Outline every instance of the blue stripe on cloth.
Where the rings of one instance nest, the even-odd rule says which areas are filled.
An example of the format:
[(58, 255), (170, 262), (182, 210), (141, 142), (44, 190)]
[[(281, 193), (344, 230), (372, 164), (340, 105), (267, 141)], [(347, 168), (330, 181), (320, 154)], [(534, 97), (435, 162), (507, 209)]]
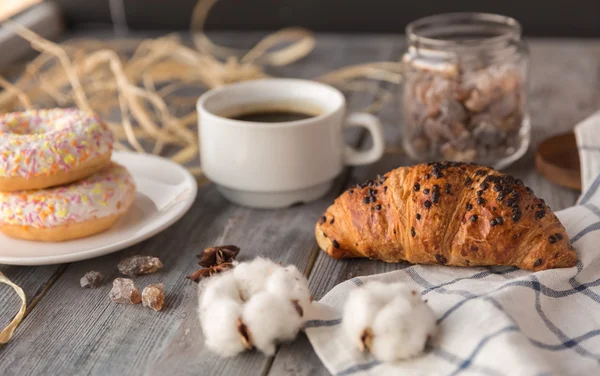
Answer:
[[(540, 283), (540, 292), (547, 297), (555, 298), (559, 298), (579, 293), (591, 287), (595, 287), (600, 285), (600, 278), (588, 283), (579, 283), (573, 276), (569, 281), (571, 284), (577, 286), (573, 289), (563, 290), (555, 290)], [(534, 282), (530, 280), (517, 280), (508, 282), (489, 292), (483, 295), (479, 296), (472, 294), (468, 291), (460, 290), (449, 291), (442, 288), (437, 288), (443, 293), (449, 292), (447, 293), (464, 296), (469, 299), (481, 297), (485, 297), (486, 295), (500, 291), (506, 288), (515, 286), (531, 288), (533, 289), (534, 285)], [(408, 273), (410, 277), (425, 288), (428, 283), (419, 275), (413, 271)], [(577, 265), (578, 269), (583, 267), (581, 262), (579, 260)], [(429, 290), (431, 291), (435, 286), (427, 288), (425, 291)], [(459, 305), (463, 303), (461, 302), (456, 304)]]
[[(369, 370), (381, 364), (378, 360), (374, 360), (369, 362), (356, 365), (347, 368), (337, 373), (336, 376), (347, 376), (357, 372)], [(432, 349), (431, 353), (453, 364), (462, 365), (465, 361), (465, 360), (441, 348)], [(481, 374), (493, 376), (502, 376), (502, 373), (487, 366), (483, 366), (474, 364), (472, 362), (471, 370), (476, 371)]]
[[(482, 299), (492, 304), (501, 312), (506, 315), (508, 319), (516, 325), (515, 320), (506, 312), (498, 301), (488, 295), (501, 290), (510, 286), (516, 285), (531, 288), (535, 291), (537, 300), (539, 300), (539, 296), (543, 294), (544, 289), (551, 292), (557, 292), (557, 295), (569, 295), (578, 293), (579, 291), (575, 289), (571, 290), (559, 291), (551, 289), (543, 285), (537, 281), (518, 281), (510, 282), (491, 291), (485, 294), (477, 296), (468, 291), (460, 290), (447, 290), (443, 288), (438, 289), (438, 293), (458, 295), (465, 297), (465, 299), (457, 303), (445, 312), (437, 321), (438, 325), (450, 315), (467, 302), (477, 298)], [(556, 345), (549, 345), (543, 346), (546, 350), (557, 351), (571, 348), (582, 349), (579, 345), (580, 342), (600, 335), (595, 331), (591, 331), (581, 336), (576, 338), (561, 337), (557, 336), (562, 342), (562, 344)], [(411, 268), (406, 272), (412, 279), (423, 287), (429, 288), (433, 286)], [(600, 357), (590, 353), (583, 349), (579, 354), (586, 357), (590, 357), (600, 362)], [(540, 342), (526, 336), (534, 346), (539, 346)], [(599, 284), (599, 279), (589, 284), (581, 284), (582, 286), (595, 285)], [(539, 311), (538, 314), (544, 320)], [(559, 330), (555, 325), (555, 330)], [(532, 274), (531, 279), (535, 278)], [(549, 323), (554, 324), (548, 320)]]
[[(596, 302), (600, 304), (600, 295), (593, 292), (588, 287), (594, 287), (600, 284), (600, 278), (594, 281), (589, 283), (582, 284), (575, 279), (575, 276), (569, 279), (569, 284), (575, 288), (573, 289), (589, 297)], [(583, 264), (579, 259), (576, 264), (577, 270), (577, 276), (583, 269)]]
[(584, 348), (580, 346), (574, 339), (570, 338), (561, 330), (549, 319), (547, 317), (545, 313), (541, 307), (540, 292), (541, 289), (539, 280), (533, 274), (531, 277), (534, 283), (535, 299), (535, 307), (537, 312), (540, 317), (544, 322), (548, 329), (552, 331), (564, 344), (570, 345), (564, 348), (571, 348), (577, 353), (583, 356), (595, 359), (600, 362), (600, 355), (594, 354), (588, 351)]
[(600, 229), (600, 222), (596, 222), (588, 226), (581, 231), (572, 238), (571, 237), (571, 242), (572, 244), (576, 242), (589, 233)]
[(600, 185), (600, 173), (594, 180), (590, 187), (589, 188), (585, 193), (579, 202), (581, 204), (585, 204), (593, 197), (597, 190)]
[[(431, 351), (431, 353), (447, 361), (456, 365), (461, 364), (464, 360), (448, 351), (441, 348), (436, 348)], [(501, 372), (484, 365), (479, 365), (473, 363), (470, 370), (479, 374), (494, 376), (502, 376), (505, 375)]]
[(587, 203), (583, 206), (585, 207), (591, 211), (599, 218), (600, 218), (600, 208), (599, 208), (595, 205), (592, 203)]
[[(461, 290), (453, 291), (449, 291), (442, 287), (437, 289), (440, 293), (444, 294), (447, 292), (460, 295), (466, 298), (452, 307), (443, 314), (436, 322), (438, 325), (448, 316), (469, 300), (474, 299), (480, 296), (475, 295), (470, 292)], [(412, 268), (407, 270), (407, 274), (416, 282), (423, 287), (429, 288), (434, 287), (431, 283), (427, 281), (421, 276)], [(504, 311), (502, 306), (498, 302), (493, 299), (486, 297), (481, 298), (488, 301), (492, 304), (496, 306), (500, 311)]]
[(356, 277), (351, 279), (352, 283), (353, 283), (357, 286), (362, 286), (364, 283), (359, 279), (361, 278)]
[(361, 371), (365, 371), (370, 369), (376, 366), (381, 364), (379, 361), (375, 360), (370, 362), (356, 365), (350, 367), (337, 373), (336, 376), (346, 376)]
[(423, 290), (421, 294), (425, 295), (430, 292), (442, 287), (448, 286), (463, 280), (478, 279), (484, 278), (490, 275), (496, 275), (507, 274), (519, 270), (519, 269), (515, 267), (511, 267), (505, 270), (500, 270), (498, 271), (491, 268), (489, 270), (480, 272), (470, 276), (457, 278), (448, 282), (443, 283)]
[(339, 325), (343, 319), (339, 318), (341, 319), (321, 320), (309, 320), (305, 322), (304, 327), (305, 328), (327, 327), (329, 327)]
[(546, 350), (553, 351), (558, 351), (573, 347), (574, 345), (582, 342), (588, 339), (596, 337), (600, 335), (600, 330), (593, 330), (588, 332), (583, 335), (573, 338), (566, 342), (560, 344), (552, 345), (543, 343), (533, 339), (530, 339), (536, 346)]
[(466, 360), (464, 360), (454, 372), (449, 375), (454, 376), (465, 370), (469, 368), (473, 362), (474, 359), (477, 355), (484, 347), (489, 341), (498, 336), (504, 333), (514, 331), (519, 331), (518, 327), (514, 325), (506, 327), (486, 336), (476, 345), (474, 349)]

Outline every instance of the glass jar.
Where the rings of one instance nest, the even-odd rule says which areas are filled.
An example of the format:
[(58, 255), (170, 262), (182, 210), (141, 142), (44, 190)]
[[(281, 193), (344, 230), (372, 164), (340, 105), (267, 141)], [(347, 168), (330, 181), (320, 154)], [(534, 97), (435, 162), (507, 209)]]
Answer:
[(499, 15), (480, 13), (451, 13), (422, 18), (409, 24), (406, 29), (408, 47), (402, 59), (406, 68), (405, 81), (400, 94), (401, 107), (404, 116), (403, 143), (404, 149), (411, 158), (418, 162), (444, 160), (478, 163), (500, 169), (519, 159), (527, 150), (530, 139), (530, 124), (526, 106), (527, 96), (528, 48), (521, 38), (521, 25), (514, 19)]

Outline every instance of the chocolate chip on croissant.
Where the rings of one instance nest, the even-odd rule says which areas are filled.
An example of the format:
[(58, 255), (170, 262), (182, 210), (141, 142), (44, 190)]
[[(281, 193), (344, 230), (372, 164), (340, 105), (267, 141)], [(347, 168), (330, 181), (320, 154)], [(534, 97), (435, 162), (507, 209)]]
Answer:
[(577, 257), (564, 228), (549, 207), (518, 179), (483, 166), (451, 162), (437, 162), (396, 169), (375, 180), (351, 188), (338, 197), (317, 224), (315, 232), (318, 245), (334, 258), (366, 257), (387, 262), (407, 261), (413, 263), (438, 264), (458, 266), (510, 265), (529, 270), (538, 270), (575, 266)]

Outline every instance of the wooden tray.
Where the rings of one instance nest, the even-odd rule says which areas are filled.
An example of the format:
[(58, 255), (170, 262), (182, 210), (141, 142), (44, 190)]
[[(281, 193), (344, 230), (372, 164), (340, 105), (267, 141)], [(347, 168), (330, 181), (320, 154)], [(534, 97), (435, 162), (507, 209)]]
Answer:
[(537, 171), (548, 180), (556, 184), (573, 189), (581, 191), (581, 180), (580, 161), (574, 132), (570, 132), (565, 134), (557, 135), (546, 140), (539, 145), (537, 150), (535, 163)]

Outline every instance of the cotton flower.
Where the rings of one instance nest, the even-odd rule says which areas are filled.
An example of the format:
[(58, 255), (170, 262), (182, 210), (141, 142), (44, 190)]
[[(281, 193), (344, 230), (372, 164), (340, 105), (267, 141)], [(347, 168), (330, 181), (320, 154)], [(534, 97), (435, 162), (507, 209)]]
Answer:
[(274, 270), (282, 268), (282, 266), (273, 262), (273, 261), (259, 257), (258, 257), (251, 261), (241, 263), (233, 269), (233, 274), (238, 283), (242, 299), (246, 301), (253, 295), (264, 290), (266, 282), (268, 278)]
[(349, 295), (344, 308), (342, 323), (342, 328), (353, 345), (363, 351), (367, 348), (377, 360), (390, 362), (416, 356), (423, 351), (428, 337), (435, 335), (436, 318), (434, 313), (428, 305), (422, 301), (419, 294), (408, 286), (400, 283), (386, 284), (379, 282), (371, 282), (360, 288), (354, 290)]
[(345, 304), (343, 313), (342, 324), (343, 329), (354, 346), (359, 348), (363, 352), (365, 348), (365, 341), (377, 314), (385, 304), (384, 300), (364, 287), (353, 290), (349, 295)]
[(435, 329), (436, 318), (431, 308), (424, 303), (412, 307), (405, 299), (395, 299), (385, 306), (377, 315), (372, 327), (372, 345), (370, 350), (376, 358), (382, 361), (390, 362), (401, 359), (405, 359), (417, 356), (424, 350), (428, 337), (433, 336)]
[(200, 284), (199, 303), (198, 311), (207, 347), (222, 356), (231, 356), (254, 347), (268, 355), (273, 355), (279, 342), (293, 340), (303, 325), (303, 313), (309, 308), (311, 301), (307, 280), (295, 266), (284, 267), (269, 260), (260, 258), (254, 260), (236, 265), (233, 269), (209, 278)]
[(242, 305), (232, 300), (225, 299), (215, 301), (202, 310), (201, 317), (201, 323), (206, 345), (209, 349), (225, 357), (235, 356), (246, 349), (242, 336), (238, 328), (238, 321), (242, 315)]
[(261, 292), (251, 297), (244, 306), (242, 320), (247, 327), (252, 339), (252, 344), (268, 356), (274, 355), (277, 342), (293, 340), (302, 326), (303, 321), (293, 304), (289, 299), (266, 292)]
[(377, 281), (373, 281), (364, 285), (364, 288), (379, 299), (384, 304), (398, 297), (402, 297), (412, 305), (421, 304), (423, 303), (421, 298), (417, 291), (406, 284), (402, 283), (394, 283), (388, 284)]
[(205, 309), (216, 300), (229, 299), (240, 304), (243, 303), (238, 286), (237, 280), (234, 277), (233, 273), (229, 272), (226, 272), (207, 279), (200, 284), (200, 296), (199, 294), (200, 309)]
[(301, 315), (303, 316), (311, 303), (311, 297), (306, 278), (304, 276), (293, 264), (284, 268), (277, 268), (268, 278), (265, 286), (265, 290), (273, 294), (287, 299), (293, 302), (296, 302), (301, 309)]

